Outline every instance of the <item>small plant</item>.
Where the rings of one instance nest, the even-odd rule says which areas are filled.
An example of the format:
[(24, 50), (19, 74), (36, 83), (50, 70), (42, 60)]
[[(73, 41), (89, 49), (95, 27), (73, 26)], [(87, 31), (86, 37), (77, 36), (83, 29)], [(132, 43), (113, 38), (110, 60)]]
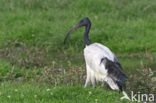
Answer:
[(56, 86), (61, 85), (71, 85), (84, 84), (85, 76), (86, 75), (85, 73), (86, 69), (85, 71), (85, 65), (77, 66), (73, 66), (71, 65), (71, 61), (67, 61), (68, 67), (64, 68), (63, 68), (61, 64), (60, 67), (55, 67), (55, 63), (57, 62), (53, 61), (52, 64), (52, 68), (44, 68), (42, 72), (42, 76), (40, 78), (41, 81), (47, 82), (51, 84)]
[[(154, 58), (150, 55), (151, 54), (147, 52), (147, 51), (146, 49), (145, 56), (146, 57), (145, 60), (146, 58), (145, 64), (141, 61), (140, 60), (140, 65), (142, 65), (138, 68), (137, 69), (137, 73), (138, 71), (139, 75), (130, 75), (130, 77), (128, 82), (129, 83), (127, 84), (131, 86), (128, 86), (128, 90), (137, 92), (148, 93), (146, 94), (155, 93), (156, 91), (156, 79), (155, 75), (156, 71), (152, 70), (151, 66), (153, 59)], [(146, 59), (151, 59), (149, 60)]]

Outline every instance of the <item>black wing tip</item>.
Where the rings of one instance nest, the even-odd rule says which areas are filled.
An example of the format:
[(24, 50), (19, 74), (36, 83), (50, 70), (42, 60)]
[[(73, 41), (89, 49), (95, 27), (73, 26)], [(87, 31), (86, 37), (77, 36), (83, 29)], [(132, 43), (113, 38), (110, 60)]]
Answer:
[(120, 91), (122, 91), (123, 88), (126, 89), (126, 82), (127, 76), (121, 72), (119, 74), (115, 75), (116, 74), (111, 74), (109, 75), (117, 85), (118, 86)]
[(122, 93), (124, 87), (125, 90), (126, 89), (126, 85), (124, 81), (124, 83), (120, 81), (116, 81), (117, 86), (119, 87), (119, 91), (121, 91)]
[(121, 73), (119, 79), (120, 77), (120, 80), (124, 81), (128, 79), (128, 75), (127, 77), (124, 73)]
[(125, 79), (128, 79), (128, 76), (125, 75)]

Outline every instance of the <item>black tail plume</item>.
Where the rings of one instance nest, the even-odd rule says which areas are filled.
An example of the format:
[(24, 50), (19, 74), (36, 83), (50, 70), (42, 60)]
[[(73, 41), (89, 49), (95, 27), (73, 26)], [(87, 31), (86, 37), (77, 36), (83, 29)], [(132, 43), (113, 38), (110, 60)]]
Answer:
[(103, 62), (105, 66), (105, 67), (108, 71), (108, 75), (111, 79), (112, 77), (112, 79), (118, 86), (121, 92), (122, 90), (122, 88), (126, 88), (126, 86), (125, 82), (128, 77), (121, 71), (122, 69), (114, 62), (113, 62), (106, 58), (102, 58), (101, 60), (101, 64)]

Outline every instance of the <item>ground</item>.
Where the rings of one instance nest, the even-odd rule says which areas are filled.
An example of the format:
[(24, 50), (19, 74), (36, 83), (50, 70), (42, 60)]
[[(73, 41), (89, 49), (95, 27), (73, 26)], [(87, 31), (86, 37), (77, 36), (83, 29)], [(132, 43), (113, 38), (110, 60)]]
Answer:
[(155, 24), (156, 16), (155, 14), (156, 10), (156, 1), (154, 0), (99, 0), (93, 1), (95, 0), (79, 0), (75, 1), (71, 0), (14, 0), (16, 1), (8, 0), (0, 0), (0, 45), (0, 100), (4, 103), (10, 103), (14, 102), (19, 103), (37, 102), (42, 103), (61, 102), (68, 103), (79, 102), (116, 103), (120, 102), (129, 103), (128, 100), (121, 101), (122, 94), (120, 94), (116, 91), (107, 90), (99, 85), (95, 89), (90, 86), (85, 89), (83, 87), (86, 75), (85, 66), (85, 62), (83, 58), (83, 49), (85, 45), (83, 38), (84, 27), (73, 32), (67, 40), (67, 44), (63, 45), (63, 40), (66, 34), (70, 29), (74, 25), (81, 19), (85, 17), (89, 17), (92, 23), (89, 37), (92, 42), (97, 42), (107, 46), (116, 54), (123, 68), (124, 73), (130, 78), (127, 81), (127, 89), (125, 90), (129, 95), (131, 90), (136, 92), (140, 91), (144, 93), (154, 93), (156, 88), (155, 71), (156, 63), (155, 65), (156, 55), (155, 57), (156, 45), (156, 22)]

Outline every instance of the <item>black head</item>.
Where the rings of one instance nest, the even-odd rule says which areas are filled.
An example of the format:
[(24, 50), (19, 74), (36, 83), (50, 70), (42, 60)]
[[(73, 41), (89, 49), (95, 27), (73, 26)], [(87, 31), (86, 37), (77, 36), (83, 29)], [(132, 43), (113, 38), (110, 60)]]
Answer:
[(67, 37), (68, 39), (69, 34), (78, 28), (83, 26), (90, 27), (91, 26), (91, 22), (88, 17), (86, 17), (81, 20), (73, 27), (72, 28), (66, 35), (64, 41), (65, 44)]
[(81, 20), (80, 21), (79, 23), (78, 23), (80, 27), (82, 26), (86, 26), (91, 24), (91, 23), (88, 17), (86, 17)]

